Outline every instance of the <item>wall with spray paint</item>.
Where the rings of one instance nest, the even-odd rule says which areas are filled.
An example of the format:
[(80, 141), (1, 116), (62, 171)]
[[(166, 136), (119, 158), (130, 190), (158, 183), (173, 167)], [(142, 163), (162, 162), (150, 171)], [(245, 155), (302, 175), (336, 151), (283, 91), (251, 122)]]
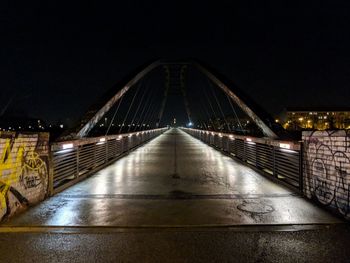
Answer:
[(311, 132), (307, 131), (303, 132), (304, 152), (304, 192), (308, 198), (314, 199), (321, 204), (335, 211), (347, 219), (350, 219), (350, 135), (350, 131), (342, 130), (337, 131), (317, 131)]
[(31, 134), (11, 132), (0, 132), (0, 221), (12, 216), (17, 212), (44, 199), (48, 191), (49, 165), (49, 133), (43, 133)]

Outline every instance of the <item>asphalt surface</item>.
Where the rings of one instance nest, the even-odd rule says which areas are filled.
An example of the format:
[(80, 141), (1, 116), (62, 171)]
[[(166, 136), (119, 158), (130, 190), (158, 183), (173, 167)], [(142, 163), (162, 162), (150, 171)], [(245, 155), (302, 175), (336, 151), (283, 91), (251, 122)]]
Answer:
[(334, 225), (329, 227), (322, 227), (318, 229), (297, 231), (272, 231), (266, 226), (253, 229), (246, 227), (242, 229), (232, 229), (228, 228), (218, 229), (213, 228), (205, 229), (130, 229), (100, 228), (77, 230), (61, 230), (25, 233), (0, 233), (0, 262), (177, 262), (311, 262), (349, 262), (350, 256), (350, 230), (348, 225)]

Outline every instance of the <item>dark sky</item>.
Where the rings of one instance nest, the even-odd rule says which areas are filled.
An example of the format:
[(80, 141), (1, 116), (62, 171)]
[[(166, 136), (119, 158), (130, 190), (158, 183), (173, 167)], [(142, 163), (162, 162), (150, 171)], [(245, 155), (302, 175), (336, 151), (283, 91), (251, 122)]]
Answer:
[(265, 109), (274, 114), (289, 106), (348, 106), (350, 99), (349, 83), (350, 77), (350, 8), (349, 1), (220, 1), (211, 1), (211, 5), (203, 1), (114, 1), (114, 5), (99, 1), (85, 1), (79, 4), (75, 1), (1, 1), (0, 6), (0, 100), (1, 110), (13, 98), (5, 114), (22, 113), (50, 120), (76, 119), (105, 92), (139, 66), (154, 59), (163, 58), (178, 59), (191, 57), (202, 60), (223, 74)]

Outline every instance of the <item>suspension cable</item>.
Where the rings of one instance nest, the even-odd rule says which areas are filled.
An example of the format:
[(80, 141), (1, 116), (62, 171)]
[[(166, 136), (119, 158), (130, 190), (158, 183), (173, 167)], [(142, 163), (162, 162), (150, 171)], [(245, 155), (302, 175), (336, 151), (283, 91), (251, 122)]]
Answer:
[(158, 93), (156, 93), (157, 89), (152, 89), (152, 93), (150, 95), (150, 102), (144, 115), (141, 123), (146, 123), (146, 125), (150, 125), (148, 123), (150, 119), (150, 113), (152, 113), (155, 106), (154, 99), (155, 101), (156, 96), (154, 96)]
[(141, 81), (140, 83), (139, 81), (137, 89), (134, 95), (131, 103), (129, 107), (126, 115), (123, 121), (118, 133), (120, 133), (124, 124), (126, 121), (130, 111), (133, 105), (135, 99), (138, 93), (139, 89), (141, 85), (140, 86)]
[[(215, 111), (212, 104), (209, 99), (209, 97), (207, 93), (206, 88), (202, 89), (204, 90), (204, 93), (207, 100), (212, 111), (214, 115), (214, 118), (217, 120), (218, 119)], [(216, 130), (213, 120), (212, 122), (214, 129), (215, 130)]]
[[(140, 125), (141, 125), (141, 128), (144, 120), (144, 114), (149, 102), (152, 97), (154, 90), (153, 88), (149, 93), (145, 102), (142, 109), (139, 117), (135, 126), (135, 127), (134, 131), (138, 129), (136, 128)], [(147, 82), (147, 86), (146, 88), (148, 89), (150, 85), (149, 86), (149, 82)], [(141, 123), (142, 124), (140, 124), (140, 120), (142, 120)]]
[[(130, 132), (130, 130), (133, 124), (140, 107), (141, 106), (145, 95), (147, 91), (147, 85), (146, 88), (145, 88), (143, 93), (142, 93), (140, 102), (139, 102), (136, 110), (132, 119), (131, 124), (128, 129), (128, 132)], [(135, 126), (136, 128), (136, 125)]]
[(233, 110), (235, 116), (238, 122), (239, 126), (240, 126), (243, 133), (245, 134), (245, 130), (244, 130), (239, 118), (238, 117), (238, 116), (235, 109), (234, 108), (233, 104), (232, 104), (231, 100), (227, 94), (226, 95), (226, 96), (228, 100), (232, 110)]
[(214, 87), (210, 81), (211, 80), (207, 79), (209, 84), (212, 88), (211, 90), (216, 102), (221, 113), (226, 124), (226, 127), (227, 125), (229, 131), (231, 132), (231, 130), (224, 114), (221, 106), (218, 100), (215, 92)]
[(208, 118), (208, 122), (210, 123), (210, 121), (214, 130), (215, 132), (216, 130), (216, 128), (211, 116), (210, 115), (206, 107), (202, 105), (204, 104), (201, 102), (200, 101), (201, 108), (203, 108)]
[(117, 107), (112, 118), (107, 130), (105, 134), (105, 136), (107, 135), (115, 118), (116, 115), (119, 109), (121, 104), (124, 97), (124, 93), (123, 95), (120, 99)]

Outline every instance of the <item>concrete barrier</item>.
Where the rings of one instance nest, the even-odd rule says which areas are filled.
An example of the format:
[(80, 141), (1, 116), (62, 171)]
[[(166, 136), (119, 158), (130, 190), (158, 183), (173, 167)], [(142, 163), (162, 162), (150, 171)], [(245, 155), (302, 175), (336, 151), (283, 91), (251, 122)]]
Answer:
[(304, 144), (304, 156), (303, 160), (304, 178), (304, 194), (309, 198), (315, 200), (319, 203), (347, 219), (350, 220), (350, 134), (350, 130), (339, 130), (337, 131), (304, 131), (302, 137)]
[(48, 192), (49, 164), (49, 133), (32, 133), (10, 132), (0, 132), (0, 221), (9, 217), (31, 205), (35, 204), (43, 200), (46, 196)]

